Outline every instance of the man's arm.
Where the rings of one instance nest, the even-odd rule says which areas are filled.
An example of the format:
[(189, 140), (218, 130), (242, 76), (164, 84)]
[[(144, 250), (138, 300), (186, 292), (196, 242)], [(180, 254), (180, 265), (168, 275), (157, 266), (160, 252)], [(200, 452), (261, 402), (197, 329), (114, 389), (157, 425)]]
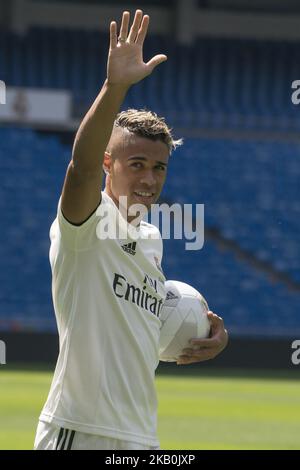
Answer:
[(124, 12), (118, 39), (116, 22), (111, 22), (110, 29), (110, 43), (107, 67), (107, 78), (97, 98), (83, 120), (76, 135), (73, 148), (72, 159), (69, 163), (62, 192), (62, 211), (67, 220), (75, 225), (83, 222), (95, 211), (101, 200), (102, 168), (104, 154), (112, 132), (114, 121), (129, 88), (150, 74), (156, 66), (167, 59), (165, 55), (157, 55), (145, 64), (143, 60), (143, 45), (147, 32), (149, 21), (149, 17), (143, 14), (141, 10), (137, 10), (128, 35), (130, 12)]
[(61, 206), (63, 214), (69, 222), (76, 224), (80, 224), (86, 220), (98, 206), (101, 200), (102, 170), (103, 157), (112, 129), (114, 119), (124, 98), (126, 91), (123, 87), (109, 85), (106, 80), (99, 95), (85, 117), (76, 135), (73, 150), (72, 159), (68, 166), (63, 188)]

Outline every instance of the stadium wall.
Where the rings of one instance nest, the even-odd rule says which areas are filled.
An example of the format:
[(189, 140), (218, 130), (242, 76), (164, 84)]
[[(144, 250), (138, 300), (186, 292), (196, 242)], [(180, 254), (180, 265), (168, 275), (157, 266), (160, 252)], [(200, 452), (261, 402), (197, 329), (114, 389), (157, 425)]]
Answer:
[[(294, 365), (292, 361), (292, 355), (294, 351), (292, 344), (296, 338), (242, 338), (232, 337), (226, 350), (221, 353), (220, 356), (211, 361), (200, 363), (196, 367), (220, 368), (259, 369), (296, 370), (300, 369), (300, 365)], [(58, 352), (58, 336), (51, 333), (24, 333), (0, 332), (0, 339), (6, 344), (6, 362), (8, 366), (17, 363), (39, 364), (44, 363), (51, 364), (55, 364)]]
[[(171, 35), (179, 42), (183, 44), (191, 44), (197, 37), (209, 35), (216, 37), (247, 38), (278, 40), (283, 39), (294, 41), (298, 41), (300, 37), (299, 20), (299, 10), (288, 10), (283, 14), (275, 8), (274, 12), (270, 5), (266, 5), (263, 12), (256, 10), (248, 12), (236, 5), (231, 5), (231, 8), (226, 9), (226, 5), (211, 5), (211, 8), (198, 8), (196, 0), (178, 0), (177, 2), (165, 4), (162, 1), (160, 6), (147, 4), (146, 9), (151, 18), (151, 32), (156, 34)], [(32, 27), (60, 27), (68, 29), (79, 28), (86, 30), (96, 29), (106, 32), (109, 22), (112, 18), (119, 18), (123, 7), (134, 12), (134, 4), (103, 2), (96, 4), (45, 1), (39, 2), (31, 0), (20, 0), (12, 2), (6, 2), (4, 9), (0, 1), (0, 23), (18, 33), (23, 34)]]

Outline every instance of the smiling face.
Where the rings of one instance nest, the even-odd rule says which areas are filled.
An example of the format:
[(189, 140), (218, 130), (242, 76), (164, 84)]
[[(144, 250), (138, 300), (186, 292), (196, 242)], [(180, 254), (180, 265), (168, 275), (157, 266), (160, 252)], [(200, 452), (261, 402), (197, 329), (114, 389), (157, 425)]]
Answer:
[(166, 144), (159, 140), (154, 141), (147, 138), (141, 137), (136, 135), (124, 128), (114, 129), (104, 160), (103, 166), (108, 174), (106, 181), (106, 192), (114, 201), (119, 207), (119, 200), (120, 196), (127, 196), (127, 204), (128, 208), (133, 204), (143, 204), (149, 210), (153, 204), (157, 201), (161, 192), (165, 181), (168, 161), (169, 157), (169, 150)]

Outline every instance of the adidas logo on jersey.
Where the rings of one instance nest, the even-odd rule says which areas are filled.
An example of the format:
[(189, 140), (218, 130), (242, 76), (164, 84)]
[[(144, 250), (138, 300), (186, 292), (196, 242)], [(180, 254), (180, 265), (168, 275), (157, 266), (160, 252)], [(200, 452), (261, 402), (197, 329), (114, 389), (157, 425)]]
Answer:
[(166, 296), (166, 300), (174, 299), (178, 299), (179, 297), (174, 294), (172, 293), (174, 292), (168, 291)]
[(125, 244), (121, 246), (124, 251), (132, 255), (135, 255), (136, 253), (136, 242), (132, 242), (132, 243)]

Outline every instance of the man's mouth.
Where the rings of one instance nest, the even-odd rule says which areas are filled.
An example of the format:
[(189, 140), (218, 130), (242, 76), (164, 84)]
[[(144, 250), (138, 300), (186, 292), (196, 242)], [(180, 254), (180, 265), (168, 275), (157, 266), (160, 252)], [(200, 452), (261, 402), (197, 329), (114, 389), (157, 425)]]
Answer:
[(153, 198), (155, 194), (154, 192), (142, 191), (134, 191), (134, 195), (141, 199), (145, 199), (145, 200)]

